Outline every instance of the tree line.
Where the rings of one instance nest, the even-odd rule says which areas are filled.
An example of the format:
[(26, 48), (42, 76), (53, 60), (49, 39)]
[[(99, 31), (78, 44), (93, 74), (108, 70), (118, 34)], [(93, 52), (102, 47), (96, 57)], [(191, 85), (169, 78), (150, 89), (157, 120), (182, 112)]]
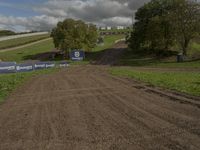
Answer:
[(0, 37), (3, 36), (15, 35), (16, 33), (12, 31), (8, 30), (0, 30)]
[(51, 33), (51, 37), (53, 37), (54, 44), (56, 48), (62, 50), (64, 53), (66, 58), (67, 56), (68, 58), (69, 51), (76, 49), (84, 49), (85, 51), (89, 51), (96, 46), (98, 35), (97, 29), (95, 25), (91, 24), (87, 24), (84, 22), (80, 20), (67, 19), (62, 22), (58, 22), (57, 27), (54, 28)]
[(200, 35), (200, 5), (198, 1), (192, 0), (153, 0), (139, 8), (135, 15), (135, 19), (136, 21), (133, 25), (133, 31), (128, 39), (128, 43), (130, 48), (136, 51), (145, 50), (153, 51), (158, 50), (166, 51), (173, 47), (178, 46), (181, 51), (183, 55), (187, 56), (188, 47), (192, 39)]

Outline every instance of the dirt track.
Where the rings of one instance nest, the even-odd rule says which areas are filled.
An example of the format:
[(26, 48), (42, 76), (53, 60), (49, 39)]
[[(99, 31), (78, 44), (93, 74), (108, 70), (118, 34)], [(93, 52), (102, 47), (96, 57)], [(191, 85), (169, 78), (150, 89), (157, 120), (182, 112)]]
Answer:
[(106, 68), (99, 66), (82, 66), (80, 67), (72, 67), (68, 69), (60, 71), (52, 75), (44, 75), (36, 78), (28, 82), (22, 87), (13, 93), (6, 102), (0, 105), (0, 150), (97, 150), (177, 150), (200, 150), (200, 107), (198, 99), (194, 100), (179, 96), (174, 96), (170, 93), (160, 94), (149, 87), (142, 87), (139, 83), (111, 76), (106, 73)]
[(127, 46), (124, 41), (121, 41), (119, 42), (115, 44), (114, 44), (112, 48), (108, 49), (100, 56), (97, 59), (94, 64), (99, 65), (111, 65), (111, 66), (116, 64), (118, 60), (124, 52), (124, 51), (127, 47)]

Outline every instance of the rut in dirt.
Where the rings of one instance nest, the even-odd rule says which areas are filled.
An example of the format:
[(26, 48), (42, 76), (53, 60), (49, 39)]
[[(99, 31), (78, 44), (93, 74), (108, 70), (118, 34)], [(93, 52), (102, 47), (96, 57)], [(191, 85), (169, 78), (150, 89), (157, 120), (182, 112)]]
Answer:
[[(78, 66), (63, 70), (51, 75), (43, 75), (33, 79), (17, 90), (0, 106), (0, 149), (3, 150), (67, 150), (120, 150), (200, 150), (200, 108), (196, 105), (199, 101), (183, 97), (179, 97), (179, 101), (175, 101), (169, 97), (158, 94), (154, 92), (149, 92), (138, 83), (116, 77), (110, 76), (107, 72), (107, 68), (96, 66)], [(182, 103), (182, 100), (186, 100), (191, 103)]]

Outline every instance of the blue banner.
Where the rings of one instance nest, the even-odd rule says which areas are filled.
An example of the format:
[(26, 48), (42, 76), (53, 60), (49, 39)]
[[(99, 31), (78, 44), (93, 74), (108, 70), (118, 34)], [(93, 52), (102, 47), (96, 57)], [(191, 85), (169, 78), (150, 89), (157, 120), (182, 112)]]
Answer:
[(16, 67), (16, 72), (22, 72), (33, 71), (34, 69), (34, 65), (30, 64), (17, 64)]
[(34, 64), (34, 68), (35, 70), (44, 69), (46, 68), (46, 62), (39, 62)]
[(76, 61), (82, 61), (85, 57), (85, 52), (82, 50), (73, 50), (73, 52), (72, 50), (70, 54), (71, 60)]
[(66, 62), (60, 62), (59, 65), (59, 67), (68, 67), (70, 65)]
[(68, 62), (64, 61), (62, 61), (57, 64), (54, 62), (39, 62), (32, 64), (29, 63), (25, 64), (27, 63), (21, 64), (16, 64), (16, 62), (0, 62), (0, 73), (9, 73), (24, 72), (36, 70), (43, 69), (45, 69), (57, 67), (67, 67), (69, 66)]
[(16, 66), (16, 62), (0, 62), (0, 73), (12, 73), (16, 72), (15, 68)]
[(56, 65), (54, 62), (46, 62), (46, 68), (54, 68)]

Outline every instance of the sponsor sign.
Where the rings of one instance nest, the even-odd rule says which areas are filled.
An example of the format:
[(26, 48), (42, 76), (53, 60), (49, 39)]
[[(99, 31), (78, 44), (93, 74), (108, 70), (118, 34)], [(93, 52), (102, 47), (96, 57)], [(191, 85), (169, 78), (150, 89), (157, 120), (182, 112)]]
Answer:
[(84, 59), (85, 55), (84, 51), (82, 50), (73, 50), (72, 52), (71, 50), (70, 58), (71, 56), (71, 60), (76, 61), (82, 61)]
[(17, 64), (16, 67), (16, 72), (22, 72), (33, 71), (34, 70), (34, 66), (31, 64)]
[(54, 68), (56, 66), (54, 62), (46, 62), (46, 68)]
[(44, 69), (46, 68), (46, 62), (39, 62), (34, 64), (34, 68), (35, 70)]
[(59, 67), (68, 67), (70, 65), (66, 62), (60, 62), (59, 65)]
[(53, 68), (57, 66), (60, 67), (67, 67), (70, 65), (66, 62), (65, 61), (61, 62), (56, 65), (55, 62), (38, 62), (34, 64), (26, 63), (28, 64), (16, 64), (16, 62), (0, 62), (0, 73), (9, 73), (24, 72), (36, 70), (49, 68)]
[(0, 73), (12, 73), (16, 72), (15, 68), (16, 66), (16, 62), (0, 62)]

